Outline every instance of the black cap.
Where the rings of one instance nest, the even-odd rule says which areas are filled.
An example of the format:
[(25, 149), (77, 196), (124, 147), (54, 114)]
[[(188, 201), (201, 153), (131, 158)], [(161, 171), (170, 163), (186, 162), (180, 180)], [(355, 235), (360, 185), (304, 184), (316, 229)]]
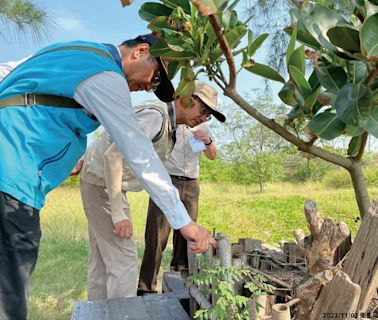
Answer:
[[(175, 90), (168, 76), (166, 66), (159, 56), (157, 58), (160, 69), (160, 76), (161, 80), (160, 83), (154, 91), (155, 95), (163, 102), (170, 102), (174, 100), (174, 94)], [(160, 42), (162, 40), (155, 35), (151, 33), (152, 34), (147, 34), (138, 36), (135, 40), (141, 43), (146, 43), (152, 46)]]

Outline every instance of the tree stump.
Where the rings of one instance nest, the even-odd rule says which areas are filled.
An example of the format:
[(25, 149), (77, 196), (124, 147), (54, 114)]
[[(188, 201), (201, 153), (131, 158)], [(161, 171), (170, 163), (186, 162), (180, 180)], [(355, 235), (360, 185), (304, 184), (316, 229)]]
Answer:
[(309, 200), (305, 202), (304, 209), (309, 228), (311, 235), (305, 237), (303, 231), (298, 228), (294, 233), (299, 246), (303, 249), (308, 260), (307, 267), (308, 267), (307, 276), (297, 287), (295, 291), (297, 296), (300, 300), (297, 310), (297, 319), (302, 320), (308, 319), (314, 304), (318, 296), (322, 285), (327, 283), (332, 280), (334, 274), (330, 270), (333, 266), (335, 252), (338, 247), (350, 233), (350, 231), (346, 224), (342, 222), (335, 224), (329, 219), (322, 219), (319, 214), (315, 202)]
[(361, 294), (357, 309), (359, 311), (366, 311), (372, 298), (378, 287), (378, 200), (371, 202), (367, 215), (363, 218), (362, 222), (347, 258), (346, 259), (343, 271), (350, 276), (351, 281), (355, 283), (361, 287)]

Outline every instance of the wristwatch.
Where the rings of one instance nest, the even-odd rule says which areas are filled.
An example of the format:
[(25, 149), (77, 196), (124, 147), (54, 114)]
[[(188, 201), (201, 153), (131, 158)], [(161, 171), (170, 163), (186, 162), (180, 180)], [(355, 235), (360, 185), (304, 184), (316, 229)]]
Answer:
[(205, 143), (206, 146), (211, 145), (213, 142), (211, 138), (209, 137), (210, 142), (209, 143)]

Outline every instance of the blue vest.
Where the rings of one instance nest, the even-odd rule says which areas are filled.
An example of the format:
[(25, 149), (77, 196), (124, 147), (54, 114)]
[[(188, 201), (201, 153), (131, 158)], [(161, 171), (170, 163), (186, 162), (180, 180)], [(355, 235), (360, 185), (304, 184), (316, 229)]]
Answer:
[[(86, 148), (86, 135), (94, 130), (99, 126), (99, 122), (89, 117), (83, 109), (63, 108), (36, 105), (26, 107), (13, 106), (0, 109), (0, 191), (11, 195), (20, 201), (37, 209), (44, 205), (46, 193), (58, 186), (67, 177)], [(26, 93), (44, 94), (61, 96), (72, 98), (79, 84), (89, 77), (103, 71), (114, 71), (125, 77), (122, 71), (116, 62), (96, 53), (79, 50), (64, 50), (50, 52), (31, 59), (16, 67), (0, 84), (0, 99)], [(103, 45), (89, 42), (75, 41), (76, 42), (59, 43), (45, 48), (35, 54), (59, 47), (68, 46), (82, 46), (93, 47), (109, 53), (108, 49)]]

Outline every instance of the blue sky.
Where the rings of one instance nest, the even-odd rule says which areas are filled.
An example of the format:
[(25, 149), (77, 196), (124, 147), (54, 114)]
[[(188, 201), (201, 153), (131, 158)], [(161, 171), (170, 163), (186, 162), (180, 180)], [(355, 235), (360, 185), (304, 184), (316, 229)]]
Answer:
[[(144, 1), (135, 0), (130, 6), (122, 8), (119, 0), (63, 0), (39, 0), (34, 2), (48, 11), (50, 18), (51, 27), (46, 39), (37, 42), (21, 38), (16, 40), (10, 37), (8, 41), (2, 41), (0, 56), (0, 61), (3, 62), (20, 59), (31, 54), (40, 48), (51, 43), (63, 41), (76, 40), (85, 40), (99, 42), (104, 42), (118, 44), (127, 39), (132, 38), (138, 35), (150, 32), (147, 27), (147, 22), (141, 20), (138, 14), (138, 10)], [(243, 71), (238, 78), (238, 89), (240, 93), (251, 91), (252, 88), (263, 87), (263, 83), (261, 79), (245, 71)], [(137, 104), (143, 100), (155, 98), (153, 93), (132, 93), (133, 104)], [(229, 103), (229, 99), (220, 94), (219, 97), (221, 102)], [(173, 84), (177, 85), (178, 79), (175, 79)], [(279, 102), (275, 97), (275, 102)]]

